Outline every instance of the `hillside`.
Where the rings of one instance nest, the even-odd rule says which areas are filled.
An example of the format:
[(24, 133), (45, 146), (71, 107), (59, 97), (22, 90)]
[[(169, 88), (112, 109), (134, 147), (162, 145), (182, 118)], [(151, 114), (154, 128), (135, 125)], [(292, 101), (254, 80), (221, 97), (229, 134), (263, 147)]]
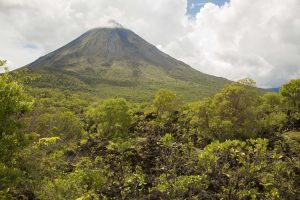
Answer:
[(122, 28), (97, 28), (89, 31), (62, 47), (38, 59), (26, 67), (32, 72), (43, 76), (35, 85), (38, 87), (55, 88), (92, 92), (100, 98), (113, 97), (117, 96), (122, 97), (136, 101), (139, 101), (152, 98), (152, 94), (159, 88), (168, 88), (182, 95), (184, 100), (195, 100), (203, 97), (212, 95), (230, 81), (225, 79), (205, 74), (196, 70), (184, 63), (175, 59), (164, 53), (151, 44), (146, 41), (130, 30)]

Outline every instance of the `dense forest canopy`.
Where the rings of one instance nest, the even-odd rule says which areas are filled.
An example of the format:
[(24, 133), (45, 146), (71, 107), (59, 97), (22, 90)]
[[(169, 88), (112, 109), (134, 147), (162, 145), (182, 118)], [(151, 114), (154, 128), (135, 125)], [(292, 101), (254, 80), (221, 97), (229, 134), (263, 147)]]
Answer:
[[(98, 199), (297, 199), (300, 195), (300, 79), (291, 80), (280, 89), (280, 93), (263, 93), (255, 87), (255, 82), (250, 79), (230, 83), (213, 96), (194, 102), (185, 102), (180, 99), (179, 95), (167, 89), (160, 89), (153, 97), (153, 101), (138, 103), (128, 101), (124, 98), (98, 99), (91, 94), (59, 89), (35, 87), (36, 78), (20, 71), (10, 73), (6, 72), (0, 76), (0, 199), (76, 199), (81, 200)], [(5, 65), (2, 60), (0, 65)]]

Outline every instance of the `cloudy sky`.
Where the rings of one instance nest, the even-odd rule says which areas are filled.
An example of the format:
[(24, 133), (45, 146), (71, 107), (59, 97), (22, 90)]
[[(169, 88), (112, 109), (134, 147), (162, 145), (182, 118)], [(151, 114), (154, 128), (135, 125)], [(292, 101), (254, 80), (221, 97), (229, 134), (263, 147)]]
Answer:
[(31, 62), (39, 57), (56, 49), (79, 36), (84, 32), (94, 27), (109, 26), (108, 21), (115, 20), (136, 33), (168, 54), (189, 64), (193, 67), (203, 72), (235, 80), (246, 77), (253, 77), (261, 87), (276, 87), (289, 80), (300, 77), (300, 0), (187, 0), (88, 0), (0, 0), (0, 57), (7, 59), (12, 67), (17, 68)]

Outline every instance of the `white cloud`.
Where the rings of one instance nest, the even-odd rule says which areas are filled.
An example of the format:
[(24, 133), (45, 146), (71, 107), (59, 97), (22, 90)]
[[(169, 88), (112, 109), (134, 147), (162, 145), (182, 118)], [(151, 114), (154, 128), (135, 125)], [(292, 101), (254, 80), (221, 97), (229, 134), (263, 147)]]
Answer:
[(246, 76), (250, 76), (256, 80), (260, 86), (278, 86), (290, 79), (300, 77), (300, 42), (299, 38), (300, 34), (300, 0), (268, 0), (254, 1), (246, 0), (242, 1), (238, 0), (230, 0), (232, 2), (221, 7), (211, 4), (206, 4), (202, 10), (197, 15), (193, 23), (193, 30), (189, 32), (177, 41), (172, 42), (165, 47), (167, 51), (190, 64), (201, 71), (212, 74), (225, 77), (236, 80)]
[[(186, 8), (187, 4), (185, 0), (162, 0), (158, 1), (148, 0), (127, 0), (125, 4), (123, 0), (106, 1), (102, 0), (18, 0), (0, 0), (0, 22), (1, 26), (0, 35), (0, 56), (6, 58), (12, 62), (15, 67), (23, 66), (44, 54), (54, 50), (70, 41), (89, 29), (100, 26), (108, 26), (107, 21), (114, 20), (131, 29), (147, 40), (173, 56), (184, 61), (203, 72), (234, 79), (250, 76), (257, 80), (259, 86), (277, 86), (292, 78), (298, 78), (300, 74), (300, 16), (298, 12), (300, 5), (300, 0), (262, 0), (258, 1), (244, 0), (234, 0), (222, 7), (209, 3), (204, 6), (194, 19), (189, 19), (186, 15)], [(39, 48), (24, 48), (36, 45)]]

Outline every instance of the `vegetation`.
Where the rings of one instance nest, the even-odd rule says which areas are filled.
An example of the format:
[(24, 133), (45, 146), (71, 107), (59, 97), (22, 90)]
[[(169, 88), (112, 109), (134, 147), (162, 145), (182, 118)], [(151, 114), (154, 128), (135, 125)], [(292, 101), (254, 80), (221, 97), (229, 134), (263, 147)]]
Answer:
[(82, 90), (52, 89), (37, 86), (39, 81), (31, 80), (29, 85), (27, 76), (20, 72), (1, 74), (0, 82), (0, 199), (84, 199), (222, 199), (297, 199), (300, 194), (300, 132), (299, 103), (300, 79), (293, 80), (283, 86), (279, 93), (259, 93), (252, 80), (246, 79), (227, 85), (215, 95), (194, 102), (184, 103), (180, 95), (167, 89), (161, 89), (151, 95), (153, 99), (139, 103), (123, 98), (100, 99), (91, 92)]

